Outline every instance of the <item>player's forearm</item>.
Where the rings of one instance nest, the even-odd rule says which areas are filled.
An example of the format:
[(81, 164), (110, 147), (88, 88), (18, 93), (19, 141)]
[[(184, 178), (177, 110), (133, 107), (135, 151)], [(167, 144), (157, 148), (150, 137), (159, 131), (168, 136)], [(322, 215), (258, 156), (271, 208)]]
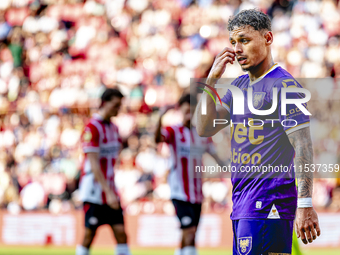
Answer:
[(292, 133), (289, 135), (289, 139), (293, 146), (295, 150), (295, 162), (296, 176), (298, 184), (298, 198), (311, 198), (313, 191), (313, 172), (310, 171), (309, 168), (313, 163), (313, 151), (309, 128), (305, 128)]
[(93, 173), (96, 180), (101, 186), (104, 192), (109, 192), (110, 190), (110, 188), (106, 181), (104, 176), (100, 168), (99, 162), (97, 160), (93, 159), (91, 160), (90, 158), (91, 169), (92, 173)]
[[(308, 172), (305, 166), (311, 166), (313, 163), (313, 154), (312, 150), (309, 149), (311, 148), (304, 148), (301, 146), (297, 147), (296, 151), (300, 151), (300, 152), (296, 154), (295, 164), (297, 169), (296, 171), (298, 172), (297, 176), (298, 188), (298, 197), (301, 198), (310, 198), (312, 197), (313, 189), (313, 173), (309, 171)], [(301, 168), (301, 173), (300, 171)]]
[[(197, 119), (197, 123), (196, 127), (197, 131), (200, 136), (211, 136), (215, 134), (216, 127), (213, 126), (214, 120), (214, 119), (218, 119), (218, 114), (215, 103), (211, 96), (206, 92), (204, 91), (197, 105), (197, 111), (196, 109)], [(216, 79), (211, 79), (207, 78), (207, 84), (211, 86), (214, 86)], [(202, 105), (203, 97), (206, 103), (206, 113), (202, 114)], [(210, 92), (216, 100), (216, 97), (214, 92), (210, 90), (210, 88), (206, 86), (204, 89)]]

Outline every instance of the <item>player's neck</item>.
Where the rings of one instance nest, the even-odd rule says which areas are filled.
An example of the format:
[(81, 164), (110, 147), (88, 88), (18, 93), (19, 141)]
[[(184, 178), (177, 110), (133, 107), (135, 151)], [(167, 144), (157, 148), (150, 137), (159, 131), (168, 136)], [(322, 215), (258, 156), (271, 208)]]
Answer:
[(273, 60), (271, 56), (265, 59), (265, 60), (252, 70), (250, 71), (248, 71), (249, 78), (251, 82), (255, 81), (257, 79), (267, 72), (267, 71), (271, 69), (274, 64)]
[(191, 124), (189, 123), (182, 123), (183, 126), (188, 128), (189, 130), (191, 128)]
[(104, 109), (100, 109), (98, 112), (98, 113), (102, 118), (104, 121), (110, 122), (110, 118), (111, 119), (109, 115), (107, 114), (106, 113)]

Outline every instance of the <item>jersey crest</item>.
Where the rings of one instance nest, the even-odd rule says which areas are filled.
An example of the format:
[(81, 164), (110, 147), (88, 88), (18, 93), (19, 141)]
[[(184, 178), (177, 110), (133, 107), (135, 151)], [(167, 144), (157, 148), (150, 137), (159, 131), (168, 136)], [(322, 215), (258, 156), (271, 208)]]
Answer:
[(253, 105), (255, 109), (259, 109), (263, 106), (264, 100), (266, 93), (264, 92), (254, 92), (253, 95)]
[(244, 255), (248, 255), (252, 248), (252, 237), (241, 237), (243, 238), (238, 238), (238, 250), (239, 254)]

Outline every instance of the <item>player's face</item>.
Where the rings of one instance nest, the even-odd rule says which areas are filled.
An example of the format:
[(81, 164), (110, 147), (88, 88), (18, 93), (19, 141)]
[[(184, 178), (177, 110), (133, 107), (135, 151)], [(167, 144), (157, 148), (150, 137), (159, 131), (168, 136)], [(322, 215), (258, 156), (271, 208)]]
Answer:
[(184, 103), (180, 106), (180, 110), (182, 114), (183, 118), (183, 124), (186, 126), (190, 126), (190, 121), (191, 117), (190, 112), (190, 104), (188, 103)]
[(271, 36), (271, 32), (259, 31), (250, 26), (243, 27), (235, 27), (230, 33), (230, 41), (236, 54), (237, 60), (241, 67), (245, 71), (250, 71), (254, 68), (261, 64), (270, 52), (269, 48), (271, 41), (268, 44), (268, 36)]
[(105, 103), (105, 107), (108, 114), (109, 115), (112, 117), (113, 116), (117, 116), (119, 110), (121, 106), (121, 103), (122, 99), (117, 97), (114, 97), (111, 99), (112, 100)]

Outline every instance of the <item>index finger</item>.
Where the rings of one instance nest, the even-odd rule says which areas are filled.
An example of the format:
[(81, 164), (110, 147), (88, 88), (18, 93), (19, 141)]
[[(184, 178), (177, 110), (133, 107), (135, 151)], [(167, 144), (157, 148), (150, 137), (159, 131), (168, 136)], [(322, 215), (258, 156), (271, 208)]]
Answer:
[(235, 53), (235, 52), (232, 48), (226, 47), (218, 54), (217, 55), (217, 56), (221, 56), (225, 53), (228, 52), (236, 54)]

